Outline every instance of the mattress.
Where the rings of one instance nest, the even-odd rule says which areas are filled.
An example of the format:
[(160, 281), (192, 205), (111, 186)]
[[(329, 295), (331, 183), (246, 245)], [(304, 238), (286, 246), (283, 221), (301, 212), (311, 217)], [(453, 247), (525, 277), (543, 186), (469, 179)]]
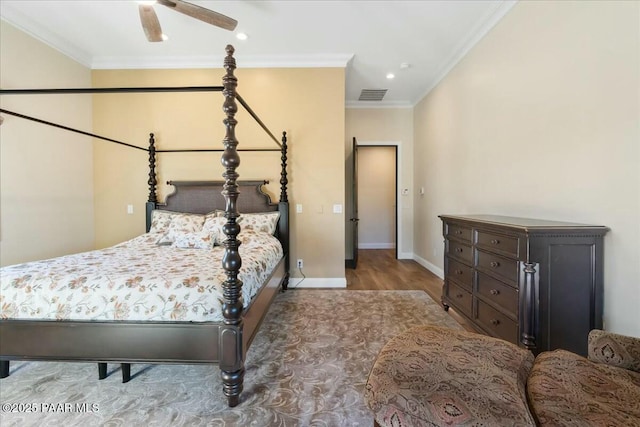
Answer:
[[(202, 249), (182, 248), (156, 245), (158, 234), (148, 233), (109, 248), (0, 268), (0, 319), (62, 320), (222, 322), (223, 283), (227, 276), (221, 266), (223, 247), (217, 246)], [(242, 282), (243, 303), (246, 308), (283, 256), (281, 243), (271, 234), (247, 231), (238, 236), (242, 243), (239, 250), (243, 263), (238, 277)]]

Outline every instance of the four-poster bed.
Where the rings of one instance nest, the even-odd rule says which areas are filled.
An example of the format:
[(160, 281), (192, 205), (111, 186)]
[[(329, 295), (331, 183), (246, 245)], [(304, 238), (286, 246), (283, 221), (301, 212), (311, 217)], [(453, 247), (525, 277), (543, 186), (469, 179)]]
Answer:
[[(166, 320), (160, 315), (144, 318), (139, 312), (132, 318), (121, 318), (112, 313), (118, 310), (105, 309), (102, 317), (89, 313), (86, 318), (70, 315), (39, 318), (40, 312), (30, 316), (21, 315), (19, 310), (7, 310), (14, 295), (25, 284), (19, 281), (27, 276), (11, 276), (13, 267), (22, 267), (30, 264), (3, 268), (2, 281), (3, 310), (0, 314), (0, 377), (9, 376), (9, 360), (52, 360), (98, 362), (101, 379), (106, 375), (106, 362), (123, 363), (123, 374), (129, 375), (129, 363), (218, 363), (223, 381), (223, 391), (230, 406), (238, 405), (243, 383), (245, 354), (278, 290), (287, 288), (289, 273), (289, 226), (287, 184), (287, 140), (284, 132), (281, 145), (236, 92), (237, 80), (233, 73), (236, 67), (233, 46), (226, 46), (224, 86), (204, 89), (223, 92), (226, 133), (223, 142), (224, 150), (156, 150), (153, 133), (149, 145), (149, 196), (146, 206), (147, 234), (106, 250), (119, 255), (123, 247), (136, 255), (129, 256), (140, 264), (147, 262), (142, 256), (147, 253), (156, 258), (160, 252), (174, 258), (177, 250), (188, 251), (189, 264), (197, 266), (188, 280), (198, 275), (200, 287), (220, 299), (219, 319), (211, 316), (217, 309), (201, 306), (200, 319), (193, 313), (178, 316), (169, 310)], [(238, 181), (239, 150), (238, 145), (235, 135), (237, 99), (280, 147), (274, 151), (281, 152), (280, 202), (274, 204), (262, 190), (263, 181)], [(224, 248), (217, 263), (222, 269), (219, 290), (211, 290), (204, 285), (217, 272), (206, 272), (207, 265), (199, 267), (195, 259), (209, 260), (208, 252), (200, 252), (196, 249), (174, 249), (157, 245), (160, 241), (153, 235), (154, 217), (172, 217), (172, 212), (179, 212), (178, 216), (217, 224), (218, 242)], [(223, 151), (221, 158), (224, 181), (170, 181), (175, 189), (162, 204), (157, 201), (155, 164), (157, 153), (177, 151)], [(240, 246), (246, 243), (246, 248), (269, 246), (273, 240), (275, 245), (272, 251), (273, 264), (262, 271), (267, 262), (260, 259), (256, 268), (262, 275), (250, 296), (243, 293), (243, 282), (253, 267), (249, 264), (243, 269), (243, 257), (251, 261), (253, 253)], [(63, 89), (68, 93), (98, 93), (102, 92), (199, 90), (195, 88), (123, 88), (119, 89)], [(277, 217), (277, 226), (268, 233), (251, 231), (250, 215), (267, 215), (271, 218)], [(34, 93), (56, 93), (60, 90), (1, 90), (1, 94)], [(94, 252), (69, 256), (78, 264), (87, 265), (86, 257), (93, 258)], [(174, 272), (177, 267), (162, 273), (166, 283)], [(161, 270), (168, 265), (151, 265), (150, 271)], [(177, 288), (188, 287), (177, 276)], [(121, 287), (132, 288), (132, 278)], [(35, 119), (40, 122), (75, 131), (69, 128)], [(102, 297), (103, 304), (118, 303)], [(1, 110), (5, 113), (28, 118), (13, 112)], [(62, 287), (73, 288), (72, 284), (63, 282)], [(142, 274), (134, 280), (143, 281), (146, 277)], [(94, 137), (104, 138), (84, 132), (80, 132)]]

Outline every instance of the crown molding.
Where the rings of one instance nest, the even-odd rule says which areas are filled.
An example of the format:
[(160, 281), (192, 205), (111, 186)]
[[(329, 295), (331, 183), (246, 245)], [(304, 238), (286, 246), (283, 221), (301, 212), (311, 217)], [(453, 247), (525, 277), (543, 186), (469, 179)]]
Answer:
[[(210, 68), (222, 68), (224, 55), (207, 55), (205, 56), (164, 56), (120, 57), (95, 57), (91, 64), (91, 69), (175, 69)], [(248, 68), (346, 68), (354, 54), (324, 54), (302, 55), (248, 55), (236, 55), (236, 61), (241, 64), (243, 69)]]
[(16, 10), (10, 3), (4, 2), (2, 5), (2, 15), (0, 19), (15, 27), (44, 44), (60, 52), (66, 56), (86, 67), (91, 69), (91, 55), (87, 52), (69, 43), (52, 33), (44, 29), (22, 13)]
[(479, 20), (477, 25), (472, 28), (468, 35), (456, 48), (452, 50), (452, 53), (435, 74), (435, 78), (432, 79), (431, 83), (423, 93), (412, 102), (412, 106), (416, 105), (434, 89), (460, 61), (511, 9), (519, 0), (504, 0), (486, 13), (483, 19)]

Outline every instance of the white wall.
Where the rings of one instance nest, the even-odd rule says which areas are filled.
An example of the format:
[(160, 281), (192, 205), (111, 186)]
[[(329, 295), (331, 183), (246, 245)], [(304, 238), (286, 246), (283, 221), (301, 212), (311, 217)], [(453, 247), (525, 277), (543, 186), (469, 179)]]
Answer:
[[(0, 265), (7, 265), (93, 249), (94, 243), (92, 142), (90, 138), (4, 114), (4, 121), (0, 128)], [(0, 21), (0, 85), (3, 89), (34, 88), (91, 87), (90, 70), (24, 33), (4, 21)], [(2, 108), (87, 131), (92, 129), (91, 95), (3, 95), (0, 100)]]
[(396, 147), (382, 146), (364, 146), (358, 148), (358, 154), (357, 158), (358, 164), (358, 200), (359, 226), (358, 245), (360, 249), (374, 249), (395, 248), (396, 242)]
[(415, 253), (442, 269), (442, 229), (437, 214), (487, 213), (606, 225), (612, 229), (605, 237), (605, 328), (617, 332), (640, 336), (640, 82), (640, 3), (636, 2), (519, 2), (469, 53), (432, 92), (415, 107), (415, 187), (425, 186), (426, 194), (415, 201)]

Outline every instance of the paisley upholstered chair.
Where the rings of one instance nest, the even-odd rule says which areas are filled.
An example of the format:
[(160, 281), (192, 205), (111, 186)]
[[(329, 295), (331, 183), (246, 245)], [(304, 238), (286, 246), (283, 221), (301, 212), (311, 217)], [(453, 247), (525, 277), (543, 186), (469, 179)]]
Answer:
[(469, 332), (427, 326), (413, 328), (389, 341), (381, 351), (371, 370), (365, 389), (365, 398), (374, 415), (375, 425), (384, 427), (481, 425), (488, 426), (599, 426), (603, 425), (640, 426), (640, 339), (595, 330), (590, 332), (588, 359), (563, 350), (544, 352), (534, 359), (533, 353), (502, 340)]

